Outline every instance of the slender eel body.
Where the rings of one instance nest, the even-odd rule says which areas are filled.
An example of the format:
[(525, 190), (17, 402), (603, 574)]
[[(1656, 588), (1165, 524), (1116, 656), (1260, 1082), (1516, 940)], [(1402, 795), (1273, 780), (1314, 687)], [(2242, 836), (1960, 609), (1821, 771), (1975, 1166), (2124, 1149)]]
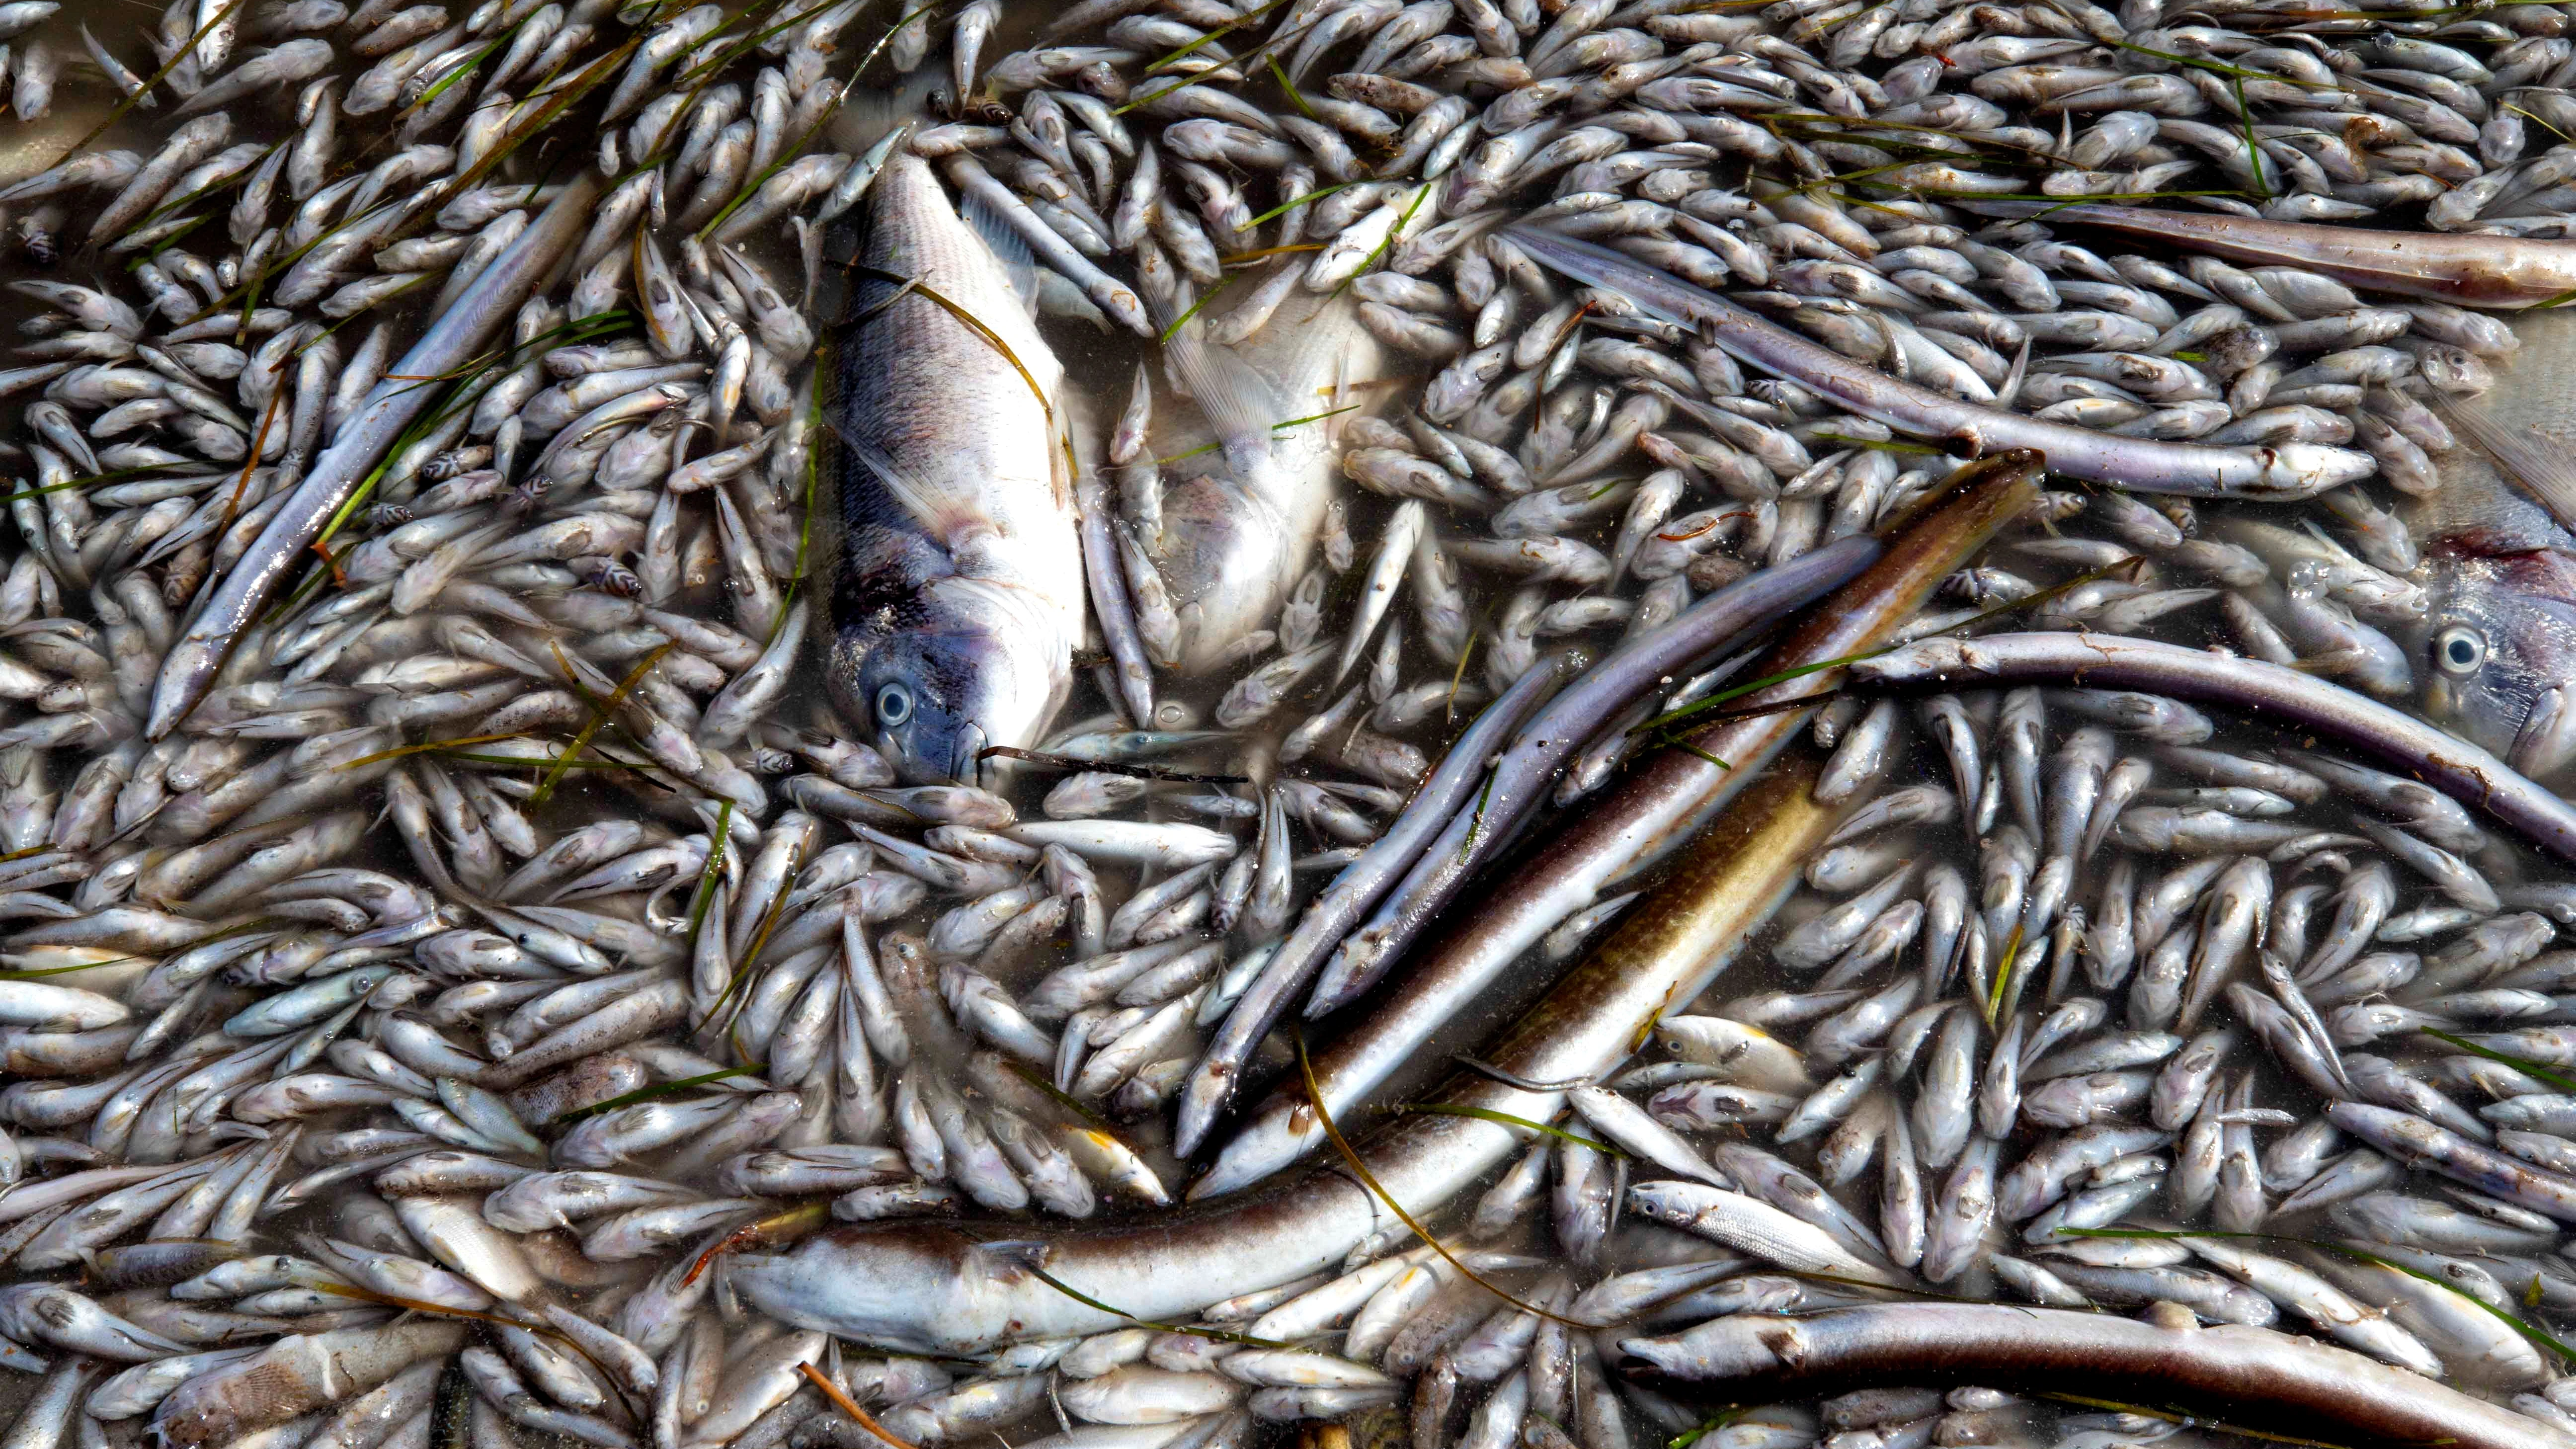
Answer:
[[(1338, 1164), (1313, 1171), (1281, 1191), (1138, 1226), (1060, 1230), (1019, 1223), (995, 1227), (1014, 1241), (981, 1243), (943, 1222), (839, 1228), (782, 1255), (737, 1257), (732, 1281), (756, 1309), (791, 1323), (902, 1351), (972, 1355), (1012, 1339), (1090, 1333), (1127, 1325), (1122, 1314), (1170, 1322), (1218, 1301), (1332, 1267), (1369, 1235), (1401, 1225), (1381, 1201)], [(1704, 989), (1795, 886), (1805, 857), (1829, 831), (1836, 812), (1811, 799), (1817, 763), (1804, 754), (1763, 777), (1593, 956), (1561, 982), (1488, 1053), (1497, 1066), (1525, 1080), (1556, 1081), (1594, 1077), (1626, 1059), (1659, 1011)], [(1430, 1213), (1526, 1144), (1514, 1130), (1489, 1119), (1427, 1114), (1410, 1116), (1358, 1148), (1376, 1182), (1411, 1213)], [(1459, 1077), (1439, 1095), (1448, 1104), (1544, 1122), (1563, 1108), (1564, 1092), (1525, 1090), (1483, 1077)]]
[(448, 375), (464, 365), (509, 324), (519, 305), (545, 282), (592, 222), (592, 206), (602, 182), (586, 171), (569, 182), (540, 215), (491, 264), (381, 380), (241, 559), (204, 599), (169, 652), (158, 675), (145, 729), (154, 741), (166, 737), (208, 692), (236, 643), (329, 523), (418, 415), (442, 394), (416, 379)]
[(1667, 1385), (1702, 1388), (1729, 1400), (1757, 1401), (1762, 1395), (1828, 1393), (1859, 1387), (1954, 1382), (2202, 1411), (2231, 1425), (2290, 1432), (2305, 1442), (2444, 1445), (2452, 1449), (2566, 1449), (2570, 1441), (2539, 1421), (2322, 1341), (2249, 1325), (2196, 1326), (2187, 1310), (2151, 1314), (2147, 1322), (2111, 1314), (1956, 1301), (1877, 1304), (1793, 1317), (1734, 1315), (1715, 1319), (1674, 1337), (1628, 1339), (1620, 1344), (1623, 1371)]
[(1478, 716), (1384, 835), (1353, 861), (1309, 907), (1225, 1020), (1184, 1090), (1179, 1140), (1187, 1151), (1202, 1139), (1245, 1062), (1334, 945), (1420, 855), (1425, 847), (1471, 799), (1485, 763), (1581, 664), (1581, 655), (1567, 652), (1540, 662)]
[(2298, 442), (2271, 446), (2224, 446), (2132, 438), (2044, 420), (1960, 400), (1888, 375), (1757, 316), (1732, 302), (1603, 247), (1531, 227), (1515, 226), (1505, 232), (1536, 260), (1575, 279), (1621, 293), (1654, 315), (1705, 330), (1718, 347), (1740, 360), (1809, 388), (1837, 405), (1913, 436), (1942, 441), (1975, 457), (2016, 448), (2045, 452), (2052, 472), (2144, 492), (2281, 501), (2306, 498), (2371, 474), (2376, 468), (2369, 455), (2350, 449)]
[[(1424, 855), (1386, 906), (1342, 947), (1305, 1009), (1311, 1019), (1348, 1003), (1381, 979), (1400, 955), (1439, 915), (1476, 871), (1499, 856), (1517, 837), (1566, 763), (1663, 680), (1685, 677), (1741, 647), (1748, 636), (1849, 581), (1880, 554), (1876, 540), (1853, 536), (1775, 568), (1758, 571), (1699, 604), (1657, 634), (1631, 642), (1573, 686), (1525, 729), (1499, 759), (1475, 817), (1453, 821), (1446, 836)], [(1717, 632), (1721, 600), (1746, 619), (1723, 635)]]
[(1966, 208), (1987, 215), (2036, 216), (2044, 213), (2052, 225), (2096, 226), (2251, 264), (2300, 267), (2368, 290), (2484, 308), (2519, 309), (2548, 302), (2576, 289), (2576, 241), (2473, 234), (2397, 231), (2097, 204), (1977, 201)]
[(1927, 639), (1851, 667), (1855, 685), (1874, 688), (1991, 687), (2043, 684), (2132, 690), (2261, 714), (2356, 749), (2515, 830), (2561, 861), (2576, 863), (2576, 806), (2517, 772), (2490, 752), (2410, 715), (2305, 673), (2277, 665), (2141, 639), (2084, 633), (2034, 632), (1961, 639)]
[[(1804, 726), (1813, 705), (1735, 720), (1699, 730), (1684, 749), (1663, 750), (1633, 768), (1619, 789), (1592, 805), (1486, 893), (1486, 908), (1467, 914), (1414, 962), (1366, 1021), (1318, 1056), (1317, 1079), (1329, 1111), (1351, 1111), (1471, 1003), (1479, 1002), (1520, 956), (1569, 915), (1590, 905), (1706, 827)], [(1822, 604), (1750, 672), (1757, 678), (1871, 649), (1914, 613), (1935, 587), (2027, 505), (2044, 464), (2037, 455), (2016, 452), (1970, 465), (1939, 489), (1870, 570)], [(1293, 1162), (1323, 1142), (1301, 1091), (1280, 1091), (1262, 1103), (1191, 1193), (1199, 1199), (1251, 1185)], [(1736, 703), (1749, 710), (1832, 688), (1839, 672), (1827, 669), (1749, 694)]]
[(1848, 581), (1880, 553), (1875, 540), (1853, 537), (1720, 589), (1657, 631), (1630, 643), (1584, 673), (1519, 729), (1517, 718), (1489, 731), (1490, 709), (1443, 763), (1467, 765), (1464, 784), (1474, 786), (1490, 753), (1501, 752), (1471, 811), (1450, 809), (1425, 823), (1439, 836), (1426, 845), (1399, 825), (1316, 901), (1227, 1022), (1183, 1089), (1177, 1139), (1183, 1151), (1196, 1150), (1232, 1092), (1243, 1064), (1296, 991), (1312, 980), (1344, 935), (1383, 897), (1404, 931), (1374, 921), (1361, 934), (1380, 973), (1469, 876), (1513, 838), (1565, 762), (1664, 678), (1686, 674), (1694, 661), (1742, 647), (1746, 640)]

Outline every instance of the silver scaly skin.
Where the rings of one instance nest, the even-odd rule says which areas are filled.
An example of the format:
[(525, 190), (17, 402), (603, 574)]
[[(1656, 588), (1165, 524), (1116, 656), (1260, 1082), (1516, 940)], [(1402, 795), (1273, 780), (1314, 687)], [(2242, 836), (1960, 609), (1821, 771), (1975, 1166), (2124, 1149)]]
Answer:
[[(1066, 454), (1052, 410), (1064, 373), (990, 246), (962, 221), (926, 162), (899, 154), (872, 188), (845, 338), (829, 407), (843, 532), (832, 592), (829, 684), (844, 717), (866, 723), (903, 778), (923, 782), (976, 779), (983, 748), (1034, 744), (1065, 699), (1082, 626), (1084, 587)], [(925, 290), (975, 318), (994, 335), (981, 336)]]

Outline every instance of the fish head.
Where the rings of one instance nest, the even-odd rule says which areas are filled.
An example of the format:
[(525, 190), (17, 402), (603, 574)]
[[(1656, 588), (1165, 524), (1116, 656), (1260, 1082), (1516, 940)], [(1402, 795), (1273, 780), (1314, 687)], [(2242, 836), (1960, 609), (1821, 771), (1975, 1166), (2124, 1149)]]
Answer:
[(919, 591), (899, 607), (874, 612), (844, 626), (836, 642), (829, 679), (835, 702), (845, 717), (872, 730), (876, 745), (908, 783), (976, 782), (986, 769), (981, 755), (989, 746), (1024, 747), (1036, 742), (1070, 689), (1069, 645), (1058, 626), (1032, 617), (1011, 585), (950, 577)]
[(2568, 730), (2562, 692), (2576, 686), (2576, 554), (2554, 548), (2478, 553), (2454, 539), (2442, 541), (2426, 555), (2432, 604), (2420, 633), (2424, 711), (2428, 717), (2535, 777), (2554, 772), (2570, 761), (2569, 745), (2557, 742)]
[(2576, 534), (2570, 531), (2576, 433), (2567, 425), (2565, 400), (2576, 381), (2576, 316), (2547, 313), (2518, 315), (2512, 323), (2520, 348), (2500, 369), (2499, 385), (2481, 397), (2443, 405), (2463, 445), (2435, 456), (2439, 488), (2407, 501), (2402, 512), (2423, 553), (2422, 577), (2432, 605), (2416, 634), (2425, 715), (2537, 779), (2562, 772), (2576, 760)]

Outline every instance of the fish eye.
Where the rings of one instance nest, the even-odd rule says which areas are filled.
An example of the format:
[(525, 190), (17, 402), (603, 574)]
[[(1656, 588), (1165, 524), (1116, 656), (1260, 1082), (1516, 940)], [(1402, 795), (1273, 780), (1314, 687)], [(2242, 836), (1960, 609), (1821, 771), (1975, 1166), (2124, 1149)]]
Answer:
[(2485, 636), (2476, 629), (2465, 626), (2453, 626), (2440, 632), (2433, 641), (2433, 661), (2443, 672), (2456, 676), (2465, 676), (2473, 673), (2482, 666), (2487, 656), (2488, 648)]
[(876, 697), (875, 706), (879, 723), (883, 727), (891, 728), (903, 725), (913, 713), (913, 701), (910, 689), (899, 683), (888, 683), (881, 688)]

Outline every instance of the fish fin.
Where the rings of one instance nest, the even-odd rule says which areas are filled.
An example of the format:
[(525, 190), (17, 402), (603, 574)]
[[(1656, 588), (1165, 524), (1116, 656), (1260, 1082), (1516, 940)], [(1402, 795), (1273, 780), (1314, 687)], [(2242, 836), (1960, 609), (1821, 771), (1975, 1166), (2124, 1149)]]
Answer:
[(977, 1243), (972, 1251), (996, 1271), (1012, 1271), (1030, 1269), (1044, 1269), (1049, 1253), (1048, 1246), (1044, 1242), (1029, 1240), (1006, 1240)]
[(831, 144), (848, 156), (858, 156), (899, 127), (924, 116), (939, 78), (927, 66), (889, 87), (852, 87), (842, 100), (828, 127)]
[(2336, 560), (2349, 564), (2357, 564), (2361, 562), (2341, 542), (2328, 535), (2314, 519), (2302, 519), (2301, 524), (2305, 532), (2319, 544), (2328, 550)]
[(1266, 454), (1272, 426), (1296, 416), (1268, 381), (1235, 351), (1208, 343), (1186, 326), (1166, 343), (1165, 353), (1176, 373), (1207, 419), (1228, 460), (1240, 476), (1239, 450)]
[(838, 409), (826, 409), (832, 431), (849, 455), (869, 471), (912, 519), (938, 538), (946, 539), (976, 524), (978, 520), (940, 502), (926, 489), (910, 477), (875, 443), (857, 435)]
[(985, 242), (1001, 266), (1010, 288), (1032, 319), (1037, 315), (1040, 292), (1037, 263), (1028, 242), (980, 195), (968, 194), (960, 211), (961, 220)]
[(2026, 335), (2015, 356), (2005, 381), (1996, 391), (1994, 406), (2000, 409), (2011, 409), (2026, 382), (2031, 350), (2031, 342)]
[(2506, 477), (2529, 493), (2560, 526), (2576, 532), (2576, 462), (2526, 428), (2517, 431), (2498, 422), (2478, 403), (2455, 400), (2440, 402), (2440, 410), (2497, 464)]

